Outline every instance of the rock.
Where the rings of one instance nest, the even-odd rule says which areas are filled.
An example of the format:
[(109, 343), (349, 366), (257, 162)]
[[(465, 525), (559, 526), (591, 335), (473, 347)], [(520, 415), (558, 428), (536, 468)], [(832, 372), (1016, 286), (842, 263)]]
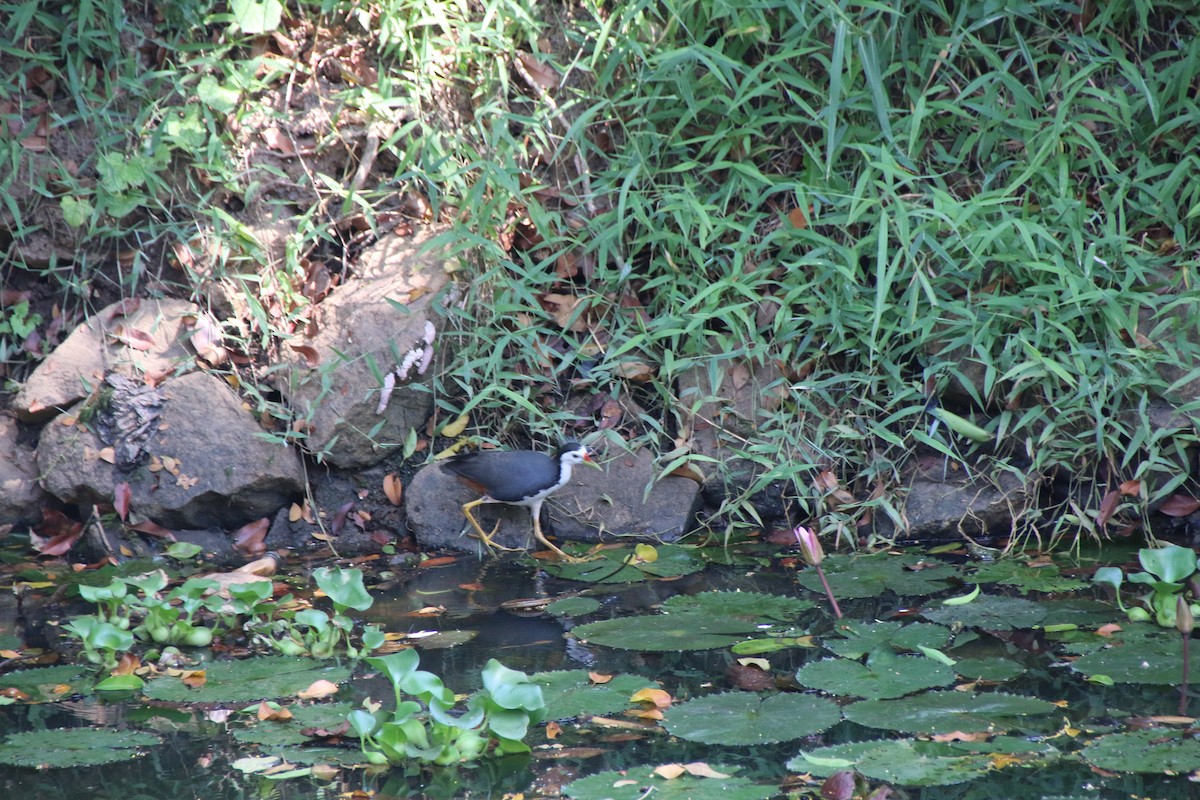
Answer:
[(1001, 471), (994, 481), (971, 480), (965, 476), (942, 480), (926, 475), (917, 475), (911, 480), (900, 510), (906, 525), (898, 531), (891, 519), (882, 513), (877, 514), (875, 521), (876, 532), (886, 538), (913, 538), (925, 541), (960, 537), (964, 534), (971, 537), (989, 534), (1006, 535), (1010, 533), (1014, 522), (1029, 502), (1027, 486), (1011, 473)]
[(35, 451), (19, 442), (19, 427), (11, 417), (0, 415), (0, 452), (5, 455), (0, 460), (0, 525), (15, 524), (31, 524), (40, 521), (44, 495), (38, 483), (38, 471)]
[(90, 387), (98, 386), (106, 374), (115, 373), (139, 380), (147, 375), (159, 378), (176, 372), (181, 364), (191, 364), (195, 359), (184, 346), (185, 324), (203, 313), (197, 306), (182, 300), (123, 301), (109, 306), (75, 329), (33, 372), (22, 386), (13, 402), (13, 407), (22, 421), (44, 422), (87, 396)]
[(381, 461), (404, 444), (411, 431), (423, 425), (432, 408), (432, 395), (422, 383), (431, 379), (431, 372), (421, 376), (414, 364), (405, 379), (398, 378), (384, 413), (377, 413), (381, 395), (380, 380), (417, 348), (428, 347), (422, 339), (434, 318), (432, 300), (450, 281), (444, 259), (440, 254), (422, 255), (421, 249), (433, 236), (428, 230), (407, 238), (387, 234), (361, 255), (356, 281), (338, 290), (314, 309), (317, 332), (287, 348), (287, 377), (279, 387), (295, 412), (309, 424), (307, 448), (317, 459), (345, 469), (363, 468)]
[(299, 457), (292, 449), (259, 437), (261, 429), (230, 388), (216, 376), (198, 372), (167, 380), (159, 387), (167, 399), (157, 425), (143, 445), (150, 462), (125, 473), (100, 458), (103, 445), (98, 436), (74, 419), (51, 421), (42, 431), (37, 457), (45, 490), (66, 502), (81, 505), (112, 501), (115, 485), (127, 481), (132, 491), (132, 509), (166, 528), (234, 528), (254, 519), (269, 515), (301, 493), (305, 478)]
[(736, 455), (736, 451), (748, 449), (748, 440), (754, 440), (763, 412), (769, 413), (778, 409), (788, 390), (784, 376), (773, 362), (761, 366), (749, 360), (728, 361), (718, 372), (715, 386), (708, 367), (696, 367), (679, 378), (680, 407), (691, 415), (691, 435), (688, 441), (692, 454), (713, 458), (715, 462), (697, 464), (706, 470), (704, 488), (718, 503), (725, 495), (737, 493), (752, 484), (762, 469), (752, 461)]
[[(599, 471), (584, 465), (576, 468), (571, 482), (547, 499), (543, 507), (543, 532), (561, 539), (596, 541), (623, 538), (656, 542), (677, 540), (689, 530), (700, 499), (699, 484), (686, 478), (669, 477), (657, 482), (644, 500), (645, 488), (655, 477), (653, 454), (643, 451), (603, 459)], [(420, 546), (483, 553), (481, 542), (465, 534), (472, 532), (461, 511), (461, 506), (479, 496), (448, 472), (434, 464), (421, 468), (405, 491), (408, 522)], [(532, 521), (527, 509), (503, 504), (492, 504), (476, 507), (475, 515), (487, 532), (500, 523), (494, 541), (507, 548), (526, 549), (539, 547), (532, 535)]]
[[(573, 482), (550, 498), (556, 509), (552, 513), (556, 531), (562, 538), (589, 541), (609, 540), (616, 538), (655, 542), (673, 542), (689, 532), (701, 503), (700, 484), (688, 478), (669, 476), (655, 482), (657, 471), (653, 453), (643, 449), (633, 453), (628, 452), (596, 457), (601, 469), (597, 470), (584, 465), (576, 469)], [(652, 485), (650, 492), (646, 495), (646, 487)], [(570, 510), (560, 514), (558, 508)]]

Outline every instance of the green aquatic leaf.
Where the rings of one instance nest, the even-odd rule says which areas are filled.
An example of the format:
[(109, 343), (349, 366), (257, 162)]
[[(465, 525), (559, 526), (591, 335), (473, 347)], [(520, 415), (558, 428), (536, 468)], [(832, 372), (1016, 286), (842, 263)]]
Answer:
[(1025, 669), (1022, 665), (1010, 659), (999, 657), (982, 657), (980, 658), (963, 658), (956, 661), (954, 668), (958, 675), (969, 680), (982, 680), (992, 682), (1004, 682), (1012, 679), (1024, 673)]
[(846, 659), (829, 659), (807, 663), (796, 672), (796, 679), (801, 685), (839, 696), (850, 696), (874, 699), (899, 697), (925, 689), (948, 686), (954, 682), (957, 673), (949, 666), (924, 656), (900, 656), (885, 650), (878, 650), (869, 657), (866, 664)]
[(941, 649), (950, 642), (950, 632), (946, 627), (929, 623), (915, 622), (905, 624), (890, 621), (869, 623), (851, 622), (836, 627), (835, 632), (840, 638), (829, 638), (822, 642), (824, 647), (842, 657), (857, 659), (884, 646), (899, 651), (916, 651), (921, 647)]
[[(877, 553), (865, 555), (827, 555), (822, 564), (833, 594), (840, 599), (849, 599), (880, 596), (887, 590), (903, 597), (917, 597), (940, 592), (950, 587), (950, 581), (961, 574), (961, 569), (937, 560), (912, 554)], [(797, 583), (824, 596), (824, 589), (815, 570), (803, 570), (797, 576)]]
[(1078, 591), (1085, 588), (1090, 584), (1086, 581), (1061, 575), (1058, 566), (1051, 564), (1035, 567), (1010, 559), (1003, 559), (980, 565), (969, 580), (981, 584), (996, 583), (1016, 588), (1022, 595), (1030, 592), (1053, 593)]
[(563, 795), (580, 800), (646, 800), (647, 796), (659, 800), (764, 800), (778, 795), (780, 789), (776, 783), (758, 784), (736, 776), (738, 768), (712, 764), (711, 769), (727, 777), (704, 777), (685, 775), (672, 779), (667, 779), (654, 774), (654, 768), (649, 766), (634, 767), (626, 770), (603, 772), (574, 781), (562, 788)]
[(546, 613), (556, 617), (581, 617), (601, 609), (601, 603), (593, 597), (570, 597), (550, 603), (545, 609)]
[(634, 675), (624, 674), (614, 676), (606, 683), (594, 684), (586, 670), (571, 670), (540, 673), (531, 676), (532, 681), (542, 687), (548, 718), (558, 719), (611, 714), (632, 707), (631, 696), (640, 689), (657, 687), (656, 683), (649, 679)]
[(884, 741), (846, 743), (803, 752), (786, 764), (788, 769), (797, 772), (811, 772), (818, 775), (828, 775), (838, 770), (827, 767), (824, 762), (836, 759), (848, 761), (857, 772), (873, 779), (904, 786), (943, 786), (967, 782), (981, 777), (993, 769), (993, 759), (988, 755), (963, 752), (941, 743), (903, 739)]
[(211, 663), (206, 669), (206, 682), (201, 686), (192, 689), (175, 677), (159, 677), (148, 682), (144, 693), (151, 699), (187, 703), (247, 702), (293, 696), (310, 686), (314, 681), (324, 679), (336, 684), (345, 682), (349, 678), (350, 668), (307, 659), (278, 656), (263, 656), (249, 659)]
[(1024, 599), (992, 595), (983, 595), (968, 605), (936, 608), (922, 612), (922, 616), (929, 621), (945, 625), (959, 624), (966, 627), (976, 627), (984, 630), (1001, 631), (1035, 627), (1046, 617), (1046, 610), (1041, 604)]
[(574, 627), (570, 633), (582, 641), (626, 650), (661, 651), (704, 650), (726, 647), (748, 638), (760, 628), (755, 622), (743, 619), (702, 614), (666, 614), (660, 615), (617, 618), (590, 623)]
[(39, 730), (10, 734), (0, 747), (0, 763), (14, 766), (48, 768), (64, 768), (103, 764), (127, 760), (139, 754), (138, 749), (157, 745), (162, 742), (156, 735), (143, 731), (84, 728)]
[[(31, 668), (0, 675), (0, 689), (13, 688), (29, 696), (28, 702), (39, 703), (68, 698), (77, 693), (89, 691), (95, 676), (79, 666), (63, 664), (54, 666)], [(64, 686), (68, 687), (66, 691), (58, 690)]]
[(674, 595), (662, 604), (662, 611), (672, 613), (696, 613), (776, 621), (792, 621), (817, 605), (812, 601), (802, 598), (753, 592), (727, 591), (709, 591), (690, 595)]
[(933, 691), (897, 699), (864, 700), (846, 707), (843, 712), (847, 720), (872, 728), (920, 734), (941, 734), (962, 731), (1000, 732), (1022, 724), (1022, 717), (1046, 715), (1058, 710), (1054, 704), (1037, 698), (1003, 693), (969, 694), (952, 691)]
[(1171, 772), (1185, 774), (1200, 770), (1200, 743), (1189, 731), (1163, 728), (1148, 729), (1117, 733), (1102, 736), (1085, 746), (1080, 754), (1084, 760), (1101, 769), (1114, 771), (1144, 773), (1158, 773)]
[[(1182, 639), (1176, 632), (1141, 625), (1121, 632), (1106, 641), (1105, 645), (1077, 659), (1070, 664), (1071, 669), (1092, 679), (1102, 675), (1117, 683), (1172, 685), (1178, 682), (1182, 673)], [(1190, 656), (1193, 664), (1200, 663), (1200, 640), (1189, 640)]]
[(545, 563), (538, 565), (549, 574), (562, 579), (604, 584), (613, 583), (628, 583), (687, 575), (704, 570), (706, 563), (696, 548), (677, 545), (661, 545), (655, 548), (656, 558), (652, 561), (639, 560), (633, 547), (602, 551), (597, 558), (578, 563), (566, 562)]
[(668, 711), (663, 724), (668, 732), (682, 739), (715, 745), (752, 746), (796, 739), (825, 730), (840, 721), (841, 715), (837, 705), (827, 699), (808, 694), (776, 693), (761, 695), (751, 692), (730, 692), (696, 698), (674, 706)]

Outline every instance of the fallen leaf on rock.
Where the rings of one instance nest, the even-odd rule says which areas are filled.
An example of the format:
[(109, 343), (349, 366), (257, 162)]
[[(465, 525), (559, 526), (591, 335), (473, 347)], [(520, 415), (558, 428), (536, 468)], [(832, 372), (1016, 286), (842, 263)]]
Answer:
[(122, 522), (126, 520), (128, 515), (132, 494), (132, 490), (127, 482), (120, 482), (114, 488), (114, 508)]
[(403, 491), (403, 485), (399, 477), (395, 473), (390, 473), (384, 477), (383, 488), (385, 495), (393, 505), (398, 506), (402, 505)]
[(247, 524), (234, 533), (234, 548), (247, 557), (256, 558), (266, 552), (265, 537), (269, 528), (269, 519), (265, 517)]
[(321, 362), (320, 355), (314, 347), (307, 345), (290, 345), (291, 349), (303, 358), (305, 365), (310, 368), (315, 368), (319, 366)]

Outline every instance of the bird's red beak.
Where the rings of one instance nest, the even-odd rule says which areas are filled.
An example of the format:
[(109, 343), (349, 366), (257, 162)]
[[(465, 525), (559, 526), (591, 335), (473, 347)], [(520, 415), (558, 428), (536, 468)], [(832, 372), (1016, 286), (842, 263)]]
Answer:
[(590, 453), (585, 451), (583, 458), (584, 461), (594, 463), (593, 459), (591, 458)]

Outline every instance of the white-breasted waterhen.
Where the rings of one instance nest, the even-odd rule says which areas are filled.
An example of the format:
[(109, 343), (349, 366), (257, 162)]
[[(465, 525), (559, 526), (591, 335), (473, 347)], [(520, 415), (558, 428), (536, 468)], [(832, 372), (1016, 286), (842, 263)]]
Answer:
[(453, 456), (442, 463), (443, 467), (482, 495), (479, 499), (464, 504), (461, 510), (487, 547), (493, 546), (492, 538), (496, 530), (486, 534), (471, 511), (478, 506), (491, 503), (502, 503), (529, 508), (533, 522), (533, 533), (536, 540), (564, 560), (573, 561), (580, 560), (570, 556), (547, 540), (541, 530), (539, 517), (542, 504), (548, 496), (569, 482), (575, 465), (591, 460), (588, 450), (576, 440), (561, 443), (554, 457), (535, 451), (474, 451)]

